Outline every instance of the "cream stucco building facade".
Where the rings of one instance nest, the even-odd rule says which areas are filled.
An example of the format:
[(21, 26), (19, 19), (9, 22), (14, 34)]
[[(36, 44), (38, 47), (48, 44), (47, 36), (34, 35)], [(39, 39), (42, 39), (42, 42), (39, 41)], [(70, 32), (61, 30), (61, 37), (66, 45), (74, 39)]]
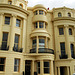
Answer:
[(53, 8), (52, 10), (46, 9), (43, 5), (39, 4), (33, 7), (27, 7), (27, 4), (28, 2), (24, 0), (0, 0), (0, 75), (73, 75), (74, 72), (75, 74), (75, 10), (70, 8), (65, 7), (57, 8)]

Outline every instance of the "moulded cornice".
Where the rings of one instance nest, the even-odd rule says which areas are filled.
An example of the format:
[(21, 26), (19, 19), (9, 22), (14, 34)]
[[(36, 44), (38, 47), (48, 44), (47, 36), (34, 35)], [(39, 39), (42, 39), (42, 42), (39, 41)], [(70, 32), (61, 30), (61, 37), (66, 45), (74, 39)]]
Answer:
[(64, 20), (68, 20), (75, 21), (75, 18), (71, 17), (58, 17), (56, 18), (55, 18), (51, 21), (55, 21)]
[(29, 15), (29, 12), (27, 11), (26, 10), (14, 5), (4, 4), (0, 4), (0, 8), (9, 8), (18, 10), (28, 15)]

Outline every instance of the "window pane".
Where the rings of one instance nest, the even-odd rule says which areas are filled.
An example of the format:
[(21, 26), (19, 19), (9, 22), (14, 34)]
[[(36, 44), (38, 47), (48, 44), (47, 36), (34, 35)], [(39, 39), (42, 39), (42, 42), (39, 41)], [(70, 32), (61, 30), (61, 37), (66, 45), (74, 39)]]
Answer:
[(65, 54), (65, 43), (60, 43), (61, 53), (62, 54), (66, 55)]
[(8, 24), (9, 26), (10, 22), (10, 17), (5, 17), (5, 24)]
[(40, 68), (38, 68), (38, 74), (40, 74)]
[(3, 33), (3, 41), (7, 41), (8, 37), (8, 33)]
[(39, 10), (39, 14), (43, 15), (43, 11), (41, 10)]
[(16, 19), (16, 26), (19, 27), (20, 27), (20, 20), (18, 19)]
[(64, 32), (63, 28), (59, 28), (59, 35), (63, 35), (64, 33)]
[(39, 28), (43, 28), (44, 27), (44, 23), (43, 22), (39, 22)]
[(49, 73), (49, 68), (44, 68), (44, 73)]
[(72, 35), (72, 30), (73, 29), (69, 28), (69, 35)]
[(45, 39), (39, 39), (39, 43), (45, 43)]
[(2, 47), (1, 45), (2, 50), (6, 50), (7, 46), (7, 42), (2, 42)]
[(49, 67), (49, 62), (44, 62), (44, 67)]
[(62, 17), (62, 14), (60, 13), (58, 13), (58, 17)]
[(36, 11), (35, 10), (34, 15), (37, 15), (38, 13), (38, 11)]
[(0, 64), (4, 64), (5, 62), (5, 58), (0, 58)]
[(4, 71), (4, 65), (0, 65), (0, 71)]
[(38, 67), (40, 67), (40, 62), (38, 62)]
[(15, 43), (19, 43), (19, 35), (15, 35)]

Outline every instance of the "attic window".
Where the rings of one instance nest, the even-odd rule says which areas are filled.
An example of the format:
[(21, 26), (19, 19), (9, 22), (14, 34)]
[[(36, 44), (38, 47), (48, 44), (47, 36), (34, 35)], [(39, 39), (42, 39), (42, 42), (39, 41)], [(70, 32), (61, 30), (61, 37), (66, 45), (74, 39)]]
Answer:
[(20, 4), (19, 7), (23, 8), (23, 4)]
[(9, 0), (8, 3), (9, 4), (11, 5), (13, 3), (11, 2), (13, 1)]

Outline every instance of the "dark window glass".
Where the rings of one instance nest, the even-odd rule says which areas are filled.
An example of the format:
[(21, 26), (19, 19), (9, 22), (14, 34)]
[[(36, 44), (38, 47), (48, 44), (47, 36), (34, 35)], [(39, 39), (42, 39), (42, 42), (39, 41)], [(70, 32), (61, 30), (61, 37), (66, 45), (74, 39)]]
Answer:
[(5, 17), (5, 24), (9, 25), (10, 23), (10, 17)]
[(19, 27), (20, 27), (20, 20), (18, 19), (16, 19), (16, 26)]
[(50, 73), (50, 66), (49, 62), (44, 62), (44, 73)]
[(6, 50), (7, 46), (8, 34), (9, 33), (3, 33), (2, 45), (2, 47), (1, 45), (2, 50)]
[(39, 28), (43, 28), (44, 27), (44, 23), (43, 22), (39, 22)]
[(68, 13), (68, 17), (71, 17), (71, 13)]
[(33, 42), (33, 44), (36, 44), (36, 39), (34, 39)]
[(36, 21), (35, 26), (35, 28), (38, 28), (38, 23)]
[(39, 14), (42, 15), (43, 15), (43, 11), (41, 10), (39, 10)]
[(39, 43), (45, 43), (45, 39), (39, 39)]
[(61, 55), (65, 55), (65, 43), (60, 43), (61, 53)]
[(73, 29), (69, 28), (69, 35), (72, 35), (72, 30)]
[(14, 62), (14, 71), (17, 72), (19, 71), (19, 67), (20, 61), (19, 59), (15, 59)]
[(32, 48), (36, 48), (36, 39), (33, 39), (32, 44)]
[(64, 31), (63, 28), (59, 28), (59, 35), (64, 35)]
[(38, 13), (38, 11), (36, 11), (35, 10), (34, 15), (37, 15)]
[(58, 16), (58, 17), (62, 17), (62, 15), (59, 11)]
[(71, 56), (74, 57), (74, 45), (72, 44), (70, 45), (71, 49)]
[(19, 49), (18, 48), (19, 40), (19, 35), (15, 35), (15, 45), (14, 43), (15, 48)]
[(40, 74), (40, 62), (36, 63), (38, 64), (37, 68), (38, 66), (38, 74)]
[(5, 58), (0, 58), (0, 71), (4, 71), (5, 63)]

